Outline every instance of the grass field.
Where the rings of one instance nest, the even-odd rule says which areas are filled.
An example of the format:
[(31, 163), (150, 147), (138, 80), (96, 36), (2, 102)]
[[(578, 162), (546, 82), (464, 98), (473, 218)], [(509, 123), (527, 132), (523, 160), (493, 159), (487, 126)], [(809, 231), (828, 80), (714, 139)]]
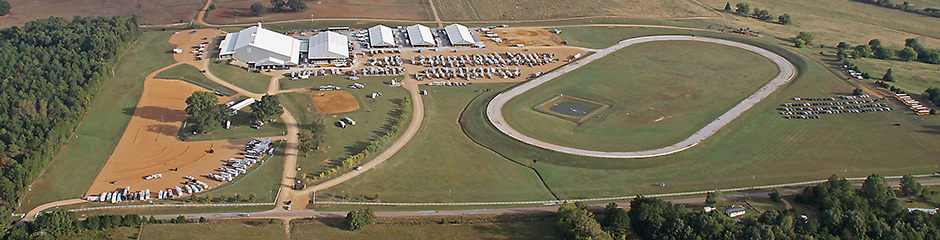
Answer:
[(214, 60), (209, 63), (208, 67), (209, 71), (217, 77), (253, 93), (263, 93), (267, 92), (269, 83), (271, 77), (258, 73), (250, 72), (238, 67), (227, 64), (225, 61), (216, 61)]
[(144, 225), (140, 233), (139, 239), (164, 239), (168, 240), (173, 239), (230, 239), (234, 238), (241, 239), (288, 239), (283, 226), (278, 225), (257, 223), (252, 225), (237, 223), (212, 223), (208, 224), (172, 224), (150, 225)]
[(120, 139), (130, 119), (142, 93), (143, 81), (147, 74), (160, 68), (175, 63), (171, 55), (162, 53), (163, 49), (174, 48), (167, 41), (172, 32), (148, 32), (140, 36), (133, 46), (127, 49), (114, 70), (114, 76), (107, 80), (79, 127), (75, 131), (74, 135), (40, 177), (31, 186), (39, 191), (31, 191), (25, 196), (16, 212), (24, 212), (36, 206), (53, 201), (81, 197), (89, 187)]
[(632, 2), (611, 0), (591, 1), (564, 0), (547, 3), (543, 1), (528, 0), (520, 1), (475, 0), (434, 0), (441, 19), (452, 20), (515, 20), (565, 18), (588, 16), (628, 16), (636, 18), (662, 18), (708, 16), (715, 16), (716, 14), (701, 6), (687, 0), (667, 0)]
[[(313, 92), (296, 92), (280, 94), (279, 98), (286, 109), (291, 112), (300, 124), (310, 124), (319, 118), (326, 127), (325, 138), (320, 150), (312, 151), (305, 155), (300, 153), (297, 161), (298, 165), (302, 170), (297, 174), (306, 173), (312, 177), (320, 171), (337, 163), (347, 156), (358, 153), (368, 145), (369, 141), (380, 133), (385, 131), (382, 128), (392, 116), (391, 112), (397, 106), (393, 100), (407, 98), (409, 93), (400, 87), (393, 88), (381, 82), (390, 80), (395, 77), (362, 77), (359, 82), (365, 85), (365, 89), (349, 89), (345, 87), (353, 82), (340, 77), (329, 76), (325, 77), (314, 77), (307, 80), (288, 80), (280, 84), (282, 88), (289, 85), (286, 89), (305, 88), (330, 84), (343, 87), (343, 91), (349, 91), (360, 104), (360, 109), (351, 112), (332, 114), (318, 113), (311, 97)], [(349, 126), (345, 130), (334, 125), (342, 117), (350, 117), (357, 122), (357, 126)], [(373, 92), (382, 92), (383, 95), (375, 99), (367, 98), (365, 95)]]
[(231, 118), (231, 127), (228, 129), (221, 128), (212, 132), (210, 135), (192, 135), (193, 128), (192, 125), (187, 125), (184, 129), (182, 125), (178, 134), (176, 138), (186, 141), (215, 140), (224, 139), (255, 138), (264, 137), (283, 136), (286, 132), (286, 128), (285, 124), (279, 121), (269, 122), (257, 129), (250, 127), (255, 123), (251, 120), (250, 111), (243, 110)]
[(201, 73), (200, 73), (198, 69), (188, 64), (181, 64), (158, 73), (154, 78), (171, 79), (177, 79), (192, 83), (211, 91), (219, 91), (228, 96), (235, 94), (235, 91), (221, 85), (210, 80)]
[(380, 200), (390, 202), (442, 202), (500, 200), (511, 201), (551, 199), (551, 194), (543, 187), (536, 174), (531, 170), (513, 163), (474, 143), (463, 135), (456, 122), (461, 111), (471, 99), (479, 95), (478, 90), (485, 88), (506, 88), (507, 84), (479, 84), (471, 86), (456, 88), (426, 87), (430, 94), (423, 97), (425, 108), (425, 118), (416, 136), (398, 153), (371, 172), (319, 193), (317, 198), (325, 200), (332, 196), (343, 196), (347, 194), (355, 200), (362, 200), (361, 196), (371, 199), (378, 193)]
[(857, 61), (857, 65), (861, 71), (870, 73), (873, 78), (880, 80), (883, 75), (889, 68), (893, 71), (892, 75), (894, 76), (896, 82), (890, 83), (892, 85), (903, 89), (904, 91), (912, 93), (923, 93), (928, 87), (940, 87), (940, 65), (930, 64), (913, 61), (908, 62), (891, 60), (885, 60), (864, 58)]
[(283, 20), (307, 19), (308, 23), (311, 18), (327, 20), (333, 18), (367, 18), (422, 20), (428, 20), (432, 18), (431, 12), (427, 0), (375, 0), (345, 1), (328, 0), (307, 2), (307, 9), (295, 12), (287, 11), (280, 13), (271, 12), (269, 2), (263, 2), (269, 11), (261, 16), (254, 16), (250, 14), (250, 5), (257, 1), (251, 0), (215, 0), (217, 9), (208, 13), (206, 18), (207, 22), (219, 24), (240, 23), (271, 22)]
[[(778, 37), (791, 38), (801, 31), (816, 33), (816, 43), (834, 47), (839, 41), (846, 41), (851, 44), (867, 43), (871, 38), (879, 38), (884, 42), (902, 43), (905, 38), (918, 37), (923, 44), (936, 46), (940, 44), (940, 28), (935, 27), (940, 23), (940, 18), (929, 17), (854, 1), (834, 0), (797, 0), (791, 1), (757, 0), (747, 2), (753, 8), (767, 9), (774, 15), (774, 21), (777, 15), (786, 13), (792, 16), (793, 25), (782, 26), (774, 23), (762, 23), (753, 18), (733, 17), (740, 20), (732, 20), (732, 18), (724, 18), (715, 22), (736, 27), (748, 27)], [(701, 2), (713, 8), (723, 8), (728, 1), (722, 0), (702, 0)], [(935, 0), (934, 7), (940, 6)]]
[[(700, 129), (764, 85), (778, 73), (777, 67), (769, 60), (759, 55), (737, 48), (715, 44), (689, 41), (668, 41), (643, 43), (620, 50), (604, 58), (529, 91), (509, 101), (503, 111), (508, 123), (522, 133), (544, 141), (577, 148), (614, 151), (647, 150), (671, 145), (684, 139)], [(536, 111), (533, 107), (558, 94), (562, 94), (584, 98), (610, 105), (609, 109), (590, 119), (577, 123)]]
[(541, 222), (524, 222), (502, 223), (442, 225), (372, 225), (358, 231), (349, 231), (318, 222), (291, 225), (291, 239), (563, 239), (553, 221), (543, 221)]
[[(764, 42), (752, 39), (714, 33), (702, 35), (730, 38), (769, 49), (787, 57), (800, 71), (799, 76), (714, 135), (694, 148), (672, 155), (648, 159), (619, 160), (578, 157), (553, 152), (523, 144), (501, 134), (486, 122), (483, 108), (490, 97), (474, 100), (461, 123), (472, 137), (512, 159), (523, 162), (538, 159), (534, 165), (551, 189), (563, 199), (661, 193), (759, 185), (823, 179), (832, 174), (850, 177), (863, 177), (875, 172), (887, 175), (934, 172), (938, 165), (932, 159), (940, 150), (930, 147), (937, 144), (940, 131), (940, 119), (933, 117), (919, 117), (908, 111), (897, 111), (865, 114), (835, 115), (812, 121), (797, 121), (781, 119), (775, 107), (793, 97), (820, 97), (850, 94), (854, 87), (839, 79), (821, 65), (781, 48), (778, 42)], [(887, 101), (890, 107), (904, 109), (897, 101)], [(656, 186), (657, 182), (666, 182), (666, 187)], [(629, 35), (629, 28), (620, 34)], [(899, 122), (902, 126), (891, 126)]]
[(133, 227), (117, 227), (119, 228), (114, 228), (102, 230), (86, 230), (79, 233), (70, 235), (63, 238), (64, 239), (96, 240), (105, 239), (138, 239), (139, 228)]

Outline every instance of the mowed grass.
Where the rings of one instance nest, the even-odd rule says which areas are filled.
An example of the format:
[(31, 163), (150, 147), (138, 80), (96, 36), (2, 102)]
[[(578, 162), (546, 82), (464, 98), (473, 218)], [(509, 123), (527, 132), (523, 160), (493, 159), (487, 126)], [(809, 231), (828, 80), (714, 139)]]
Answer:
[(551, 199), (551, 194), (543, 187), (536, 174), (531, 170), (511, 162), (488, 150), (474, 143), (463, 134), (457, 122), (460, 113), (467, 104), (478, 95), (481, 88), (505, 88), (508, 84), (478, 84), (464, 87), (421, 87), (429, 91), (429, 95), (423, 96), (425, 107), (425, 116), (418, 132), (401, 150), (381, 165), (367, 173), (344, 183), (318, 193), (318, 197), (321, 201), (336, 197), (340, 200), (347, 195), (355, 201), (370, 200), (377, 194), (382, 202), (466, 202), (496, 200), (513, 201)]
[(159, 239), (163, 240), (178, 239), (198, 239), (202, 240), (207, 239), (262, 239), (266, 240), (271, 239), (288, 239), (283, 226), (270, 224), (251, 225), (236, 223), (210, 223), (206, 224), (172, 224), (150, 225), (144, 225), (140, 233), (139, 239)]
[(250, 111), (247, 107), (230, 118), (231, 124), (230, 129), (219, 128), (210, 134), (193, 134), (193, 125), (185, 124), (185, 129), (181, 124), (181, 128), (176, 138), (185, 141), (200, 141), (226, 139), (254, 138), (280, 136), (286, 135), (286, 125), (276, 117), (274, 122), (269, 122), (257, 129), (251, 127), (254, 123), (251, 118)]
[[(851, 44), (859, 44), (866, 43), (873, 38), (879, 38), (884, 42), (901, 42), (907, 38), (916, 37), (920, 39), (922, 44), (929, 46), (940, 46), (940, 28), (935, 27), (940, 25), (940, 18), (929, 17), (917, 14), (854, 1), (834, 0), (800, 0), (786, 1), (764, 0), (742, 1), (749, 4), (752, 9), (757, 8), (769, 10), (776, 21), (776, 16), (786, 13), (790, 15), (794, 24), (783, 26), (773, 23), (763, 23), (755, 19), (736, 16), (715, 20), (715, 22), (734, 27), (747, 27), (775, 37), (792, 38), (802, 31), (816, 33), (816, 44), (824, 44), (828, 46), (834, 46), (840, 41), (846, 41)], [(723, 9), (728, 0), (702, 0), (701, 2), (710, 7)], [(934, 8), (940, 6), (935, 0)], [(732, 7), (738, 2), (732, 1)], [(899, 4), (904, 1), (892, 2)], [(919, 6), (920, 10), (926, 6)]]
[(435, 0), (435, 5), (441, 19), (446, 20), (519, 20), (565, 18), (589, 16), (628, 16), (636, 18), (664, 18), (706, 16), (716, 16), (716, 14), (705, 8), (690, 1), (674, 0), (664, 0), (633, 2), (611, 0), (591, 1), (563, 0), (549, 2), (532, 0), (508, 1), (486, 0)]
[(193, 66), (186, 64), (181, 64), (165, 70), (157, 74), (154, 78), (173, 79), (181, 80), (192, 83), (211, 91), (219, 91), (226, 95), (232, 95), (236, 92), (210, 80), (197, 69)]
[[(409, 97), (407, 91), (399, 87), (391, 87), (383, 83), (399, 77), (361, 77), (359, 82), (365, 85), (365, 89), (350, 89), (346, 87), (354, 81), (332, 76), (325, 77), (313, 77), (307, 80), (297, 80), (291, 83), (291, 88), (308, 88), (330, 84), (342, 87), (342, 91), (348, 91), (354, 96), (360, 105), (359, 109), (351, 112), (327, 114), (318, 112), (312, 98), (313, 91), (294, 92), (278, 94), (285, 109), (291, 112), (299, 124), (309, 124), (320, 119), (326, 127), (324, 141), (320, 146), (320, 150), (312, 151), (306, 154), (299, 153), (297, 163), (300, 170), (298, 174), (305, 173), (312, 177), (322, 170), (339, 162), (346, 157), (360, 152), (368, 145), (369, 141), (385, 131), (383, 128), (393, 116), (391, 111), (398, 106), (394, 101)], [(337, 126), (335, 122), (344, 117), (350, 117), (358, 123), (354, 126), (348, 126), (344, 129)], [(367, 98), (366, 95), (374, 92), (380, 92), (384, 94), (375, 99)], [(369, 156), (363, 161), (367, 161), (373, 156)], [(286, 82), (281, 82), (283, 88)]]
[(915, 93), (923, 93), (928, 87), (940, 87), (940, 65), (912, 61), (908, 62), (892, 60), (882, 60), (878, 59), (862, 58), (857, 61), (857, 65), (861, 71), (870, 73), (875, 80), (880, 80), (889, 68), (893, 70), (892, 74), (896, 82), (890, 82), (891, 85), (901, 88), (906, 92)]
[(120, 139), (130, 119), (142, 93), (143, 81), (148, 74), (158, 69), (174, 63), (172, 56), (162, 51), (175, 47), (166, 41), (173, 32), (148, 32), (141, 35), (135, 43), (126, 50), (114, 70), (114, 76), (107, 80), (72, 137), (43, 173), (30, 187), (35, 190), (26, 194), (16, 212), (25, 212), (39, 205), (49, 202), (71, 198), (81, 197), (89, 187)]
[(227, 64), (225, 61), (220, 61), (212, 60), (208, 65), (208, 69), (212, 74), (221, 79), (253, 93), (263, 93), (267, 92), (271, 77), (263, 74), (248, 71), (239, 67)]
[(563, 239), (553, 221), (541, 221), (539, 222), (519, 222), (501, 223), (441, 225), (373, 225), (357, 231), (349, 231), (318, 222), (291, 225), (291, 239), (426, 239), (559, 239)]
[[(825, 115), (815, 120), (787, 120), (781, 118), (776, 107), (794, 97), (831, 97), (850, 94), (854, 88), (816, 62), (804, 58), (783, 48), (776, 42), (765, 42), (754, 39), (714, 34), (769, 49), (789, 59), (800, 71), (798, 77), (758, 104), (702, 143), (688, 150), (667, 156), (645, 159), (597, 159), (562, 154), (523, 144), (498, 132), (485, 119), (484, 107), (491, 97), (474, 100), (461, 122), (470, 136), (510, 158), (521, 162), (539, 160), (532, 166), (537, 169), (550, 188), (563, 199), (567, 199), (665, 193), (764, 185), (823, 179), (833, 174), (849, 177), (863, 177), (873, 173), (885, 175), (915, 174), (933, 172), (938, 166), (933, 156), (940, 154), (940, 149), (933, 147), (940, 143), (940, 119), (930, 116), (917, 116), (892, 99), (885, 101), (896, 111), (872, 113)], [(659, 182), (667, 183), (665, 187), (658, 187)]]
[[(663, 41), (637, 44), (618, 51), (606, 57), (531, 90), (509, 101), (503, 109), (503, 113), (508, 123), (521, 132), (534, 138), (561, 145), (585, 149), (615, 151), (649, 150), (674, 144), (690, 136), (750, 95), (773, 78), (778, 72), (777, 66), (764, 57), (745, 50), (717, 44), (689, 41)], [(536, 111), (533, 107), (557, 95), (557, 93), (611, 105), (607, 109), (579, 124), (562, 118)]]

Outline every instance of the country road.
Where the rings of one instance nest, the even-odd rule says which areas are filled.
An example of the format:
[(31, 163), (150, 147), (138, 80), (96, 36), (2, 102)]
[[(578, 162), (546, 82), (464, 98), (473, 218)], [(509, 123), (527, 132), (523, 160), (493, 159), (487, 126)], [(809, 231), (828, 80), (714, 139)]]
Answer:
[[(624, 40), (613, 46), (600, 50), (594, 54), (583, 58), (572, 64), (567, 65), (554, 71), (499, 94), (491, 100), (486, 109), (486, 114), (489, 120), (498, 130), (511, 137), (525, 143), (545, 149), (568, 154), (592, 157), (626, 159), (656, 157), (676, 153), (693, 147), (708, 138), (766, 97), (795, 77), (796, 69), (791, 63), (781, 56), (767, 50), (755, 46), (733, 41), (703, 37), (676, 35), (663, 35), (659, 36), (638, 37)], [(503, 108), (507, 102), (515, 97), (596, 60), (616, 51), (636, 44), (656, 41), (696, 41), (712, 43), (736, 47), (759, 54), (769, 59), (779, 67), (779, 74), (763, 87), (704, 127), (687, 138), (673, 145), (651, 150), (618, 152), (588, 150), (564, 146), (543, 141), (524, 134), (515, 129), (508, 123), (503, 115)]]

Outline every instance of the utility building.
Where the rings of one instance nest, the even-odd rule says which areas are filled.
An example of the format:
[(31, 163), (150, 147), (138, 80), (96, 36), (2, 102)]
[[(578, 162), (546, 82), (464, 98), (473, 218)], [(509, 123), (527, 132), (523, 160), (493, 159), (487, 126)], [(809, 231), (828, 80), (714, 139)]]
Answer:
[(476, 43), (471, 33), (468, 28), (462, 25), (458, 24), (453, 24), (445, 27), (445, 31), (449, 40), (452, 45), (459, 46), (475, 45)]
[(301, 41), (292, 37), (275, 32), (262, 28), (260, 22), (258, 26), (254, 26), (234, 33), (227, 34), (220, 44), (220, 58), (227, 59), (233, 58), (239, 61), (245, 62), (250, 67), (272, 67), (293, 66), (298, 64), (300, 59), (299, 54), (301, 45)]
[(391, 47), (396, 46), (392, 29), (383, 25), (378, 25), (368, 29), (371, 47)]
[(432, 46), (436, 45), (434, 38), (431, 31), (428, 27), (418, 24), (411, 26), (407, 27), (408, 36), (412, 46)]
[(322, 62), (327, 61), (329, 62), (344, 61), (349, 57), (348, 37), (347, 36), (330, 31), (326, 31), (317, 34), (310, 37), (305, 50), (307, 53), (307, 59), (311, 62)]

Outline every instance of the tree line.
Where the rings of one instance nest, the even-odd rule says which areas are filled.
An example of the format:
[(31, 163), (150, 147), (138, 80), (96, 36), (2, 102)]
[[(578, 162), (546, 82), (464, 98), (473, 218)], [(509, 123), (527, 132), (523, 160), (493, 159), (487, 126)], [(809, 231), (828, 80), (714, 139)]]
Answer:
[[(742, 16), (749, 16), (762, 21), (768, 22), (773, 19), (773, 15), (766, 9), (761, 9), (756, 7), (752, 10), (750, 5), (746, 3), (737, 3), (733, 10), (731, 3), (727, 2), (724, 10), (728, 12), (732, 12)], [(788, 14), (782, 14), (777, 17), (777, 23), (784, 25), (791, 24), (792, 22), (791, 16)]]
[[(566, 203), (558, 208), (558, 229), (567, 237), (573, 239), (622, 239), (631, 232), (643, 239), (934, 239), (940, 239), (940, 217), (917, 211), (910, 212), (902, 207), (896, 195), (919, 196), (924, 189), (913, 176), (902, 177), (900, 190), (896, 191), (879, 174), (872, 174), (865, 181), (860, 189), (854, 189), (846, 179), (834, 175), (825, 182), (804, 188), (804, 192), (796, 196), (796, 201), (820, 212), (817, 216), (809, 217), (796, 210), (768, 210), (753, 218), (745, 217), (737, 220), (728, 217), (720, 211), (693, 210), (684, 206), (666, 202), (660, 199), (640, 196), (631, 201), (629, 211), (617, 208), (615, 204), (607, 206), (600, 218), (594, 216), (580, 203)], [(770, 195), (777, 198), (781, 197), (779, 191), (773, 191)]]
[[(303, 10), (307, 8), (307, 6), (303, 0), (271, 0), (271, 11), (278, 13), (281, 12), (294, 12)], [(261, 2), (255, 2), (249, 6), (250, 12), (253, 16), (260, 16), (264, 14), (266, 10)]]
[(847, 59), (870, 58), (874, 58), (888, 60), (913, 61), (917, 61), (934, 64), (940, 64), (940, 51), (925, 47), (918, 42), (916, 38), (910, 38), (905, 40), (904, 48), (900, 50), (891, 49), (883, 45), (880, 39), (871, 39), (868, 44), (861, 44), (853, 47), (844, 42), (840, 42), (837, 46), (837, 56), (838, 60), (843, 61)]
[(68, 139), (86, 112), (113, 67), (118, 56), (140, 33), (137, 27), (137, 18), (74, 17), (70, 20), (55, 17), (27, 22), (23, 27), (12, 27), (0, 30), (0, 163), (3, 173), (0, 179), (0, 228), (6, 229), (11, 208), (15, 207), (28, 186), (43, 170)]
[(896, 9), (901, 10), (907, 12), (915, 13), (927, 16), (936, 17), (940, 18), (940, 9), (931, 7), (926, 7), (923, 9), (918, 9), (913, 7), (910, 3), (905, 1), (901, 4), (895, 4), (888, 0), (852, 0), (858, 2), (866, 3), (887, 8)]

